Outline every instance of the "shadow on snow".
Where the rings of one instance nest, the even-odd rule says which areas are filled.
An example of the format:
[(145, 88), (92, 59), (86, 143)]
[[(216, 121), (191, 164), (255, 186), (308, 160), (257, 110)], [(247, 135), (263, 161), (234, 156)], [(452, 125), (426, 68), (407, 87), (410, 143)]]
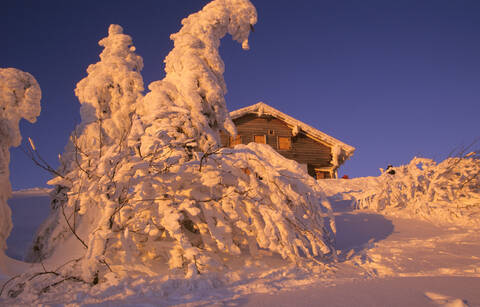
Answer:
[(385, 239), (394, 232), (394, 227), (392, 222), (380, 214), (363, 212), (354, 212), (352, 204), (353, 204), (351, 200), (334, 200), (330, 199), (335, 215), (335, 219), (337, 231), (336, 238), (336, 247), (342, 255), (353, 249), (355, 253), (357, 253), (367, 248), (373, 243)]

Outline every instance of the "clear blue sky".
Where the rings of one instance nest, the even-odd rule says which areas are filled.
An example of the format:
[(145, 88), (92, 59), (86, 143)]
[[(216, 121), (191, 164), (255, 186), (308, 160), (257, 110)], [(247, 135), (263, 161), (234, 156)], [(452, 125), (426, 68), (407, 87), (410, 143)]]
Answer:
[[(380, 166), (406, 164), (415, 155), (441, 160), (453, 150), (467, 145), (480, 136), (480, 1), (476, 0), (378, 0), (282, 1), (252, 0), (258, 11), (259, 21), (250, 39), (251, 51), (244, 51), (228, 37), (222, 41), (221, 53), (226, 65), (225, 76), (228, 88), (227, 107), (232, 110), (262, 101), (356, 148), (355, 154), (340, 170), (340, 175), (347, 174), (352, 177), (378, 175)], [(34, 139), (38, 149), (52, 165), (57, 166), (57, 155), (62, 152), (70, 133), (79, 121), (79, 105), (73, 91), (77, 82), (86, 76), (87, 65), (97, 62), (101, 49), (96, 42), (107, 35), (108, 24), (115, 23), (122, 25), (126, 34), (132, 36), (139, 55), (143, 56), (145, 66), (143, 73), (145, 84), (164, 77), (163, 60), (172, 47), (169, 35), (179, 30), (181, 19), (198, 10), (207, 2), (198, 0), (116, 1), (32, 1), (0, 1), (0, 67), (14, 67), (34, 74), (42, 89), (42, 113), (36, 124), (22, 123), (22, 136)], [(18, 149), (12, 149), (11, 170), (12, 187), (16, 189), (46, 185), (50, 175), (37, 167)]]

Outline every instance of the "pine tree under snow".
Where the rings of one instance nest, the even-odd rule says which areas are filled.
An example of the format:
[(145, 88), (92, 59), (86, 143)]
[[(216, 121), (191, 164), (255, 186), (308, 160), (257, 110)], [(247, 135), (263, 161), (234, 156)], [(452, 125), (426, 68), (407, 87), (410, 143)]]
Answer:
[(334, 244), (335, 227), (328, 202), (314, 180), (295, 162), (284, 158), (267, 145), (260, 144), (238, 145), (233, 149), (220, 148), (218, 131), (223, 130), (233, 135), (236, 131), (225, 106), (226, 87), (223, 77), (224, 65), (218, 53), (220, 39), (228, 33), (246, 49), (249, 33), (257, 19), (255, 7), (247, 0), (216, 0), (182, 21), (183, 28), (173, 36), (174, 48), (166, 58), (166, 77), (149, 85), (150, 92), (142, 98), (141, 58), (135, 54), (130, 37), (122, 33), (121, 26), (110, 25), (108, 37), (99, 42), (105, 48), (101, 55), (101, 61), (88, 67), (88, 76), (77, 84), (76, 93), (82, 105), (82, 122), (73, 133), (62, 158), (61, 175), (49, 182), (57, 186), (53, 194), (52, 214), (39, 231), (29, 258), (38, 262), (68, 251), (62, 246), (77, 246), (70, 262), (55, 274), (34, 278), (39, 289), (69, 276), (78, 281), (93, 283), (101, 282), (113, 274), (118, 277), (134, 274), (156, 275), (164, 267), (184, 273), (187, 277), (221, 268), (226, 258), (243, 254), (259, 255), (261, 250), (271, 251), (295, 262), (306, 258), (316, 261), (328, 260), (335, 255)]
[(36, 121), (36, 117), (40, 115), (40, 109), (41, 90), (35, 78), (30, 74), (14, 68), (0, 68), (0, 258), (6, 248), (6, 241), (12, 228), (11, 211), (7, 203), (7, 199), (11, 196), (11, 187), (9, 177), (10, 147), (19, 146), (21, 142), (21, 137), (19, 127), (19, 121), (23, 118), (32, 123)]

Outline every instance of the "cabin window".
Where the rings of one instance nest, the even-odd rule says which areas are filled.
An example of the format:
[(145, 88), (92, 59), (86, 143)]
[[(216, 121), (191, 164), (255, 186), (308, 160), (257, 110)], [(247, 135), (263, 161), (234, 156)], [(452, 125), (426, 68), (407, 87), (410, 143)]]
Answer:
[(266, 135), (255, 135), (254, 138), (254, 142), (259, 143), (266, 144)]
[(268, 134), (270, 135), (274, 135), (275, 133), (275, 131), (270, 129), (269, 131), (268, 129)]
[(230, 143), (230, 147), (233, 147), (238, 144), (242, 144), (242, 137), (239, 135), (238, 135), (234, 137), (230, 136), (229, 143)]
[(278, 139), (278, 149), (281, 150), (290, 150), (291, 148), (291, 138), (289, 137), (283, 137), (279, 136)]

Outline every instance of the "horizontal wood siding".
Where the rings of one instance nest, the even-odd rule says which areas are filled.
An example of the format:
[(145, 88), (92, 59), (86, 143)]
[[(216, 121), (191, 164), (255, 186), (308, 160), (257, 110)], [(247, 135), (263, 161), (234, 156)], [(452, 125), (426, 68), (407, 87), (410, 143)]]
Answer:
[[(237, 133), (242, 136), (242, 143), (247, 144), (254, 141), (254, 135), (266, 135), (268, 144), (270, 145), (286, 158), (294, 160), (302, 164), (308, 164), (310, 168), (326, 167), (331, 166), (331, 149), (324, 145), (315, 141), (304, 134), (300, 133), (293, 138), (291, 129), (282, 121), (271, 116), (265, 116), (259, 117), (253, 114), (248, 114), (244, 116), (233, 120), (237, 128)], [(291, 150), (278, 150), (278, 136), (291, 137)], [(221, 136), (222, 144), (228, 145), (228, 138)], [(273, 131), (273, 135), (268, 132)], [(227, 143), (223, 143), (224, 139)]]
[(229, 136), (224, 133), (221, 132), (220, 135), (220, 139), (222, 147), (228, 147), (229, 145)]
[(310, 164), (315, 168), (331, 166), (330, 162), (331, 160), (331, 149), (328, 147), (311, 139), (304, 134), (300, 132), (297, 136), (292, 139), (292, 149), (287, 151), (279, 151), (282, 155), (290, 159), (292, 159), (302, 164)]

